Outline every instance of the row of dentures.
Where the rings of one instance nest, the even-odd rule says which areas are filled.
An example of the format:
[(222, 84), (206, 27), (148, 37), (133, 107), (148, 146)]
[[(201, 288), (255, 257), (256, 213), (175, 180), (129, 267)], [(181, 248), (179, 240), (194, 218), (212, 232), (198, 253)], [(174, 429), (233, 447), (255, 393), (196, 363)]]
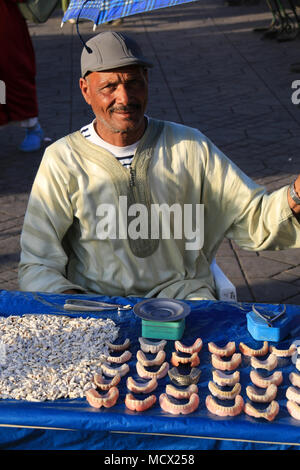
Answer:
[[(86, 397), (89, 404), (93, 407), (98, 409), (103, 407), (110, 408), (116, 404), (119, 397), (119, 390), (118, 386), (122, 378), (128, 373), (130, 369), (127, 363), (131, 358), (133, 354), (129, 351), (130, 341), (127, 337), (123, 344), (118, 344), (108, 343), (107, 345), (110, 352), (116, 353), (120, 353), (118, 356), (112, 355), (105, 356), (101, 363), (101, 373), (95, 374), (93, 378), (94, 380), (93, 386), (86, 393)], [(98, 392), (97, 388), (99, 389), (101, 393)]]
[[(236, 416), (242, 412), (244, 406), (244, 402), (241, 395), (240, 372), (236, 369), (240, 366), (242, 359), (241, 353), (237, 353), (235, 342), (229, 342), (223, 347), (219, 347), (213, 342), (208, 342), (208, 349), (211, 354), (211, 362), (214, 369), (212, 372), (212, 376), (213, 380), (209, 381), (208, 387), (210, 394), (206, 396), (205, 405), (209, 412), (215, 415), (222, 416)], [(219, 404), (216, 399), (223, 401), (234, 400), (234, 404), (231, 406)], [(221, 387), (233, 387), (228, 391), (224, 391)]]
[[(128, 378), (126, 384), (128, 390), (132, 393), (127, 393), (125, 399), (125, 405), (129, 410), (142, 412), (147, 410), (155, 404), (157, 400), (156, 395), (153, 393), (144, 399), (139, 399), (134, 396), (133, 393), (137, 394), (141, 393), (143, 394), (150, 393), (157, 388), (159, 380), (167, 375), (169, 368), (169, 364), (166, 360), (165, 362), (166, 356), (164, 349), (167, 343), (166, 339), (158, 342), (153, 342), (141, 337), (139, 338), (140, 348), (136, 355), (137, 360), (136, 365), (136, 370), (139, 377), (144, 380), (148, 380), (145, 384), (145, 382), (136, 381), (131, 377)], [(147, 352), (156, 356), (150, 359), (148, 359)], [(158, 368), (155, 372), (150, 368), (157, 366)]]
[[(164, 378), (169, 369), (169, 364), (165, 360), (166, 355), (164, 348), (167, 343), (165, 340), (153, 343), (143, 338), (139, 338), (140, 344), (140, 349), (137, 353), (137, 359), (136, 368), (138, 376), (144, 380), (140, 381), (134, 380), (133, 377), (128, 377), (126, 381), (126, 386), (130, 393), (126, 393), (125, 404), (127, 408), (133, 411), (144, 411), (153, 406), (156, 401), (156, 396), (152, 394), (142, 399), (138, 399), (132, 394), (149, 394), (157, 388), (159, 379)], [(122, 378), (127, 375), (130, 369), (127, 363), (132, 357), (132, 353), (128, 349), (130, 346), (130, 340), (126, 339), (123, 345), (108, 344), (108, 349), (114, 352), (120, 352), (119, 356), (111, 355), (105, 356), (101, 362), (101, 373), (94, 375), (94, 382), (93, 387), (86, 392), (86, 397), (89, 404), (95, 408), (99, 408), (104, 407), (108, 408), (112, 407), (116, 404), (119, 397), (119, 391), (118, 386)], [(151, 360), (147, 358), (145, 353), (155, 354), (155, 357)], [(156, 372), (149, 370), (152, 366), (160, 366)]]
[[(247, 414), (257, 417), (270, 417), (269, 411), (267, 414), (261, 414), (249, 403), (245, 403), (241, 395), (240, 373), (237, 369), (240, 365), (242, 361), (242, 355), (251, 356), (251, 365), (255, 368), (265, 368), (271, 371), (277, 364), (277, 357), (274, 353), (271, 358), (265, 361), (258, 359), (268, 353), (269, 347), (266, 341), (260, 349), (254, 349), (241, 342), (239, 346), (240, 353), (236, 353), (236, 347), (235, 342), (228, 342), (226, 346), (221, 348), (211, 341), (207, 346), (211, 354), (211, 361), (214, 368), (213, 374), (213, 380), (208, 383), (208, 387), (211, 394), (206, 397), (206, 407), (210, 412), (219, 416), (237, 416), (243, 411)], [(264, 396), (256, 394), (252, 386), (247, 387), (246, 391), (248, 398), (254, 401), (269, 402), (270, 392), (276, 396), (277, 392), (277, 386), (272, 385), (271, 390), (268, 388), (268, 394)], [(222, 400), (235, 400), (232, 406), (220, 405), (215, 398)], [(221, 387), (228, 386), (233, 387), (228, 391), (224, 391)], [(231, 371), (236, 371), (228, 374), (227, 371)], [(272, 404), (272, 411), (273, 413), (274, 404)], [(256, 377), (256, 370), (253, 375)]]
[[(173, 368), (169, 370), (168, 375), (172, 383), (166, 385), (165, 393), (162, 393), (159, 398), (160, 405), (161, 409), (167, 413), (174, 415), (185, 415), (190, 414), (197, 410), (200, 402), (197, 384), (199, 380), (201, 372), (197, 366), (200, 364), (199, 352), (202, 350), (203, 342), (201, 338), (197, 338), (194, 343), (188, 346), (178, 340), (174, 342), (175, 351), (172, 352), (171, 361)], [(181, 366), (188, 368), (188, 374), (181, 374), (178, 368)], [(175, 397), (176, 401), (173, 400)]]
[[(175, 350), (172, 354), (171, 363), (174, 367), (170, 370), (169, 365), (165, 360), (164, 348), (167, 342), (163, 340), (157, 343), (147, 340), (143, 338), (139, 338), (141, 350), (137, 354), (137, 362), (136, 367), (138, 375), (144, 379), (155, 376), (158, 380), (164, 377), (168, 374), (170, 379), (176, 383), (166, 385), (165, 392), (159, 395), (159, 404), (162, 410), (168, 413), (175, 415), (184, 414), (182, 415), (190, 414), (198, 408), (199, 404), (198, 388), (195, 383), (187, 383), (187, 387), (183, 388), (178, 388), (176, 379), (179, 379), (179, 385), (181, 385), (180, 379), (181, 375), (178, 373), (177, 368), (179, 364), (188, 364), (194, 372), (196, 367), (200, 362), (198, 355), (202, 347), (202, 341), (199, 337), (192, 346), (185, 346), (179, 341), (175, 341)], [(153, 373), (147, 369), (153, 365), (159, 366), (158, 371)], [(153, 360), (148, 360), (144, 353), (157, 354)], [(132, 385), (132, 379), (127, 379), (127, 389)], [(130, 408), (131, 404), (127, 394), (127, 401), (126, 406)], [(180, 357), (180, 351), (189, 356)], [(156, 400), (153, 394), (152, 399), (153, 405)], [(177, 402), (173, 402), (173, 398), (177, 398)], [(179, 403), (185, 400), (187, 400), (187, 403)], [(190, 380), (196, 380), (190, 376)], [(199, 379), (200, 373), (197, 374)]]
[[(275, 400), (278, 392), (278, 387), (283, 381), (282, 371), (276, 371), (272, 372), (278, 365), (278, 357), (282, 355), (287, 356), (290, 351), (285, 351), (283, 352), (270, 345), (265, 340), (261, 349), (256, 350), (246, 347), (244, 354), (250, 357), (250, 363), (253, 368), (250, 373), (250, 378), (253, 384), (260, 389), (264, 389), (264, 394), (251, 385), (246, 387), (246, 393), (251, 402), (245, 403), (244, 410), (247, 415), (256, 418), (262, 418), (268, 421), (273, 421), (279, 412), (280, 407), (278, 401)], [(262, 369), (273, 373), (267, 377), (262, 376), (256, 369)], [(263, 409), (258, 408), (252, 403), (268, 403), (267, 407)], [(263, 356), (267, 356), (266, 359), (259, 359)]]
[[(136, 380), (129, 376), (126, 381), (126, 386), (130, 393), (126, 393), (125, 404), (127, 408), (133, 411), (145, 411), (154, 405), (157, 400), (156, 396), (152, 393), (158, 386), (158, 381), (163, 378), (170, 372), (169, 367), (169, 363), (165, 361), (166, 355), (164, 348), (168, 341), (163, 340), (158, 342), (150, 341), (144, 338), (139, 338), (140, 348), (137, 353), (136, 371), (142, 381)], [(106, 407), (107, 408), (114, 406), (118, 400), (119, 394), (118, 385), (123, 377), (128, 373), (129, 367), (126, 362), (132, 357), (130, 351), (126, 350), (119, 356), (107, 356), (101, 366), (101, 374), (94, 374), (94, 384), (96, 388), (93, 387), (86, 392), (86, 397), (90, 405), (96, 408)], [(183, 388), (179, 388), (174, 384), (166, 384), (165, 393), (160, 394), (159, 399), (160, 406), (165, 412), (173, 414), (189, 414), (196, 410), (199, 404), (198, 388), (196, 383), (189, 383), (187, 387)], [(190, 354), (190, 360), (183, 359), (183, 363), (190, 364), (193, 374), (181, 376), (177, 371), (177, 366), (172, 367), (173, 373), (169, 374), (170, 379), (181, 385), (180, 376), (193, 382), (197, 382), (200, 376), (200, 371), (194, 367), (195, 353), (197, 356), (202, 347), (202, 341), (199, 337), (193, 345), (188, 347), (177, 341), (175, 342), (176, 356), (180, 357), (179, 352)], [(174, 403), (173, 398), (179, 400), (188, 400), (188, 403)], [(145, 398), (139, 399), (134, 395), (151, 394)], [(177, 359), (172, 355), (172, 365), (177, 364)], [(152, 366), (158, 366), (158, 370), (154, 372), (150, 370)], [(156, 356), (150, 359), (145, 355), (149, 353)], [(130, 342), (126, 341), (126, 347), (129, 347)], [(103, 374), (112, 378), (107, 380)], [(101, 394), (95, 389), (99, 387)], [(117, 350), (122, 351), (121, 345)], [(113, 350), (113, 344), (109, 346)], [(117, 367), (114, 364), (121, 364)], [(198, 357), (197, 364), (200, 362)], [(113, 362), (114, 366), (109, 365)]]
[[(208, 348), (212, 355), (211, 357), (212, 365), (216, 368), (213, 372), (213, 381), (210, 381), (208, 385), (211, 395), (207, 395), (206, 402), (207, 409), (212, 413), (221, 416), (234, 416), (238, 415), (243, 411), (248, 415), (257, 418), (263, 418), (269, 421), (274, 420), (279, 411), (279, 404), (275, 399), (277, 395), (278, 387), (283, 381), (282, 371), (273, 371), (278, 366), (278, 357), (292, 357), (297, 351), (297, 347), (293, 344), (287, 349), (281, 350), (273, 346), (269, 346), (268, 342), (264, 341), (261, 349), (254, 349), (243, 343), (239, 343), (239, 349), (241, 353), (236, 353), (235, 342), (229, 342), (225, 347), (221, 348), (217, 347), (214, 343), (209, 343)], [(242, 362), (241, 352), (245, 356), (250, 357), (250, 363), (253, 369), (250, 373), (250, 379), (255, 386), (261, 389), (265, 389), (264, 393), (258, 392), (252, 385), (246, 386), (246, 395), (252, 401), (245, 404), (241, 394), (240, 374), (238, 370), (231, 374), (226, 373), (223, 371), (232, 371), (238, 367)], [(286, 394), (288, 399), (287, 406), (289, 413), (296, 419), (300, 419), (300, 375), (292, 371), (289, 377), (293, 387), (288, 388)], [(224, 406), (220, 405), (216, 402), (215, 398), (226, 400), (227, 399), (235, 399), (233, 406)], [(261, 410), (256, 408), (251, 402), (257, 403), (269, 403), (266, 409)], [(273, 373), (266, 378), (255, 369), (264, 369)], [(219, 388), (219, 386), (232, 386), (233, 388), (229, 391), (225, 391)], [(298, 358), (296, 362), (296, 368), (300, 371), (300, 362)], [(265, 360), (260, 358), (269, 354)], [(224, 360), (224, 357), (229, 358), (229, 360)]]
[[(254, 354), (248, 354), (251, 356), (251, 366), (255, 369), (264, 369), (273, 373), (267, 377), (264, 377), (255, 370), (250, 371), (250, 378), (253, 384), (260, 388), (266, 389), (264, 394), (257, 393), (252, 386), (248, 386), (245, 391), (252, 402), (270, 403), (268, 407), (264, 410), (259, 410), (249, 403), (246, 404), (244, 410), (249, 415), (258, 418), (264, 418), (270, 421), (274, 420), (278, 413), (280, 408), (278, 402), (275, 400), (277, 395), (277, 388), (283, 381), (282, 371), (274, 371), (278, 365), (278, 358), (283, 358), (294, 357), (297, 352), (297, 348), (295, 344), (291, 344), (288, 349), (279, 349), (274, 346), (269, 347), (268, 342), (264, 341), (263, 350), (262, 354), (270, 354), (264, 361), (258, 360)], [(288, 387), (286, 392), (287, 402), (287, 410), (293, 418), (300, 420), (300, 374), (293, 372), (289, 374), (289, 379), (292, 385)], [(300, 362), (298, 358), (296, 362), (296, 368), (300, 371)]]
[[(289, 380), (292, 385), (287, 388), (286, 393), (287, 402), (286, 406), (288, 411), (293, 418), (300, 421), (300, 374), (294, 371), (289, 374)], [(297, 358), (295, 362), (295, 366), (298, 371), (300, 371), (300, 358)], [(297, 353), (300, 354), (300, 347), (298, 347)]]
[[(269, 421), (274, 420), (279, 411), (279, 405), (276, 399), (278, 387), (283, 381), (282, 371), (274, 371), (278, 364), (278, 357), (292, 357), (297, 351), (296, 345), (292, 344), (289, 349), (280, 350), (264, 341), (262, 347), (256, 350), (243, 343), (239, 344), (240, 353), (236, 352), (235, 342), (228, 342), (226, 346), (220, 347), (212, 342), (208, 343), (208, 349), (211, 354), (211, 361), (214, 368), (212, 375), (213, 380), (209, 381), (208, 387), (211, 394), (206, 397), (205, 403), (209, 412), (220, 416), (236, 416), (243, 411), (250, 416), (257, 418), (264, 418)], [(167, 384), (165, 392), (159, 396), (159, 405), (165, 412), (173, 414), (188, 414), (193, 412), (199, 407), (198, 383), (201, 371), (197, 367), (200, 363), (199, 353), (204, 345), (200, 337), (190, 346), (185, 346), (179, 341), (175, 341), (175, 350), (172, 354), (171, 361), (173, 368), (169, 368), (164, 348), (168, 341), (153, 342), (143, 338), (139, 338), (140, 348), (136, 356), (137, 360), (136, 367), (137, 373), (142, 381), (134, 380), (132, 376), (127, 378), (126, 385), (130, 393), (126, 393), (125, 404), (128, 409), (135, 411), (145, 411), (154, 405), (157, 400), (155, 395), (151, 393), (157, 388), (159, 380), (168, 375), (173, 384)], [(119, 396), (118, 384), (129, 371), (128, 361), (132, 358), (132, 354), (128, 349), (130, 345), (129, 338), (121, 345), (109, 344), (109, 350), (121, 352), (119, 356), (108, 355), (101, 364), (101, 374), (94, 374), (94, 387), (87, 391), (86, 396), (91, 406), (98, 408), (115, 406)], [(240, 373), (237, 369), (242, 361), (242, 355), (250, 357), (250, 363), (253, 369), (250, 373), (250, 378), (253, 384), (260, 389), (266, 389), (263, 394), (251, 385), (246, 387), (246, 395), (253, 403), (270, 403), (265, 410), (259, 410), (250, 402), (245, 403), (241, 395)], [(286, 390), (287, 408), (291, 416), (300, 421), (300, 374), (293, 372), (288, 376), (292, 385)], [(180, 374), (177, 367), (182, 364), (190, 367), (190, 374)], [(222, 400), (234, 400), (234, 404), (230, 406), (224, 406), (217, 403), (216, 398)], [(255, 369), (264, 369), (273, 373), (266, 378)], [(143, 399), (138, 399), (132, 394), (151, 394)], [(188, 403), (176, 403), (172, 398), (179, 400), (187, 399)], [(300, 371), (300, 359), (296, 359), (296, 369)], [(158, 366), (158, 370), (154, 372), (150, 370), (152, 366)], [(156, 356), (148, 360), (147, 352)], [(233, 387), (228, 391), (221, 387)], [(268, 354), (267, 359), (260, 359)], [(105, 376), (112, 377), (107, 380)], [(100, 389), (100, 394), (96, 389)]]

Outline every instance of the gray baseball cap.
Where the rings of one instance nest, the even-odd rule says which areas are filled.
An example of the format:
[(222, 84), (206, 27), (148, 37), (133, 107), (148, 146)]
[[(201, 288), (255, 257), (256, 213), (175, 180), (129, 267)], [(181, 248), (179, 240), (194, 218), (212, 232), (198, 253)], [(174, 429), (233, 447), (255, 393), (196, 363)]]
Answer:
[(144, 57), (140, 48), (136, 42), (131, 38), (122, 33), (110, 31), (106, 31), (100, 33), (88, 40), (82, 52), (81, 59), (81, 73), (83, 77), (89, 72), (103, 71), (125, 66), (138, 64), (147, 67), (152, 67), (153, 65), (148, 59)]

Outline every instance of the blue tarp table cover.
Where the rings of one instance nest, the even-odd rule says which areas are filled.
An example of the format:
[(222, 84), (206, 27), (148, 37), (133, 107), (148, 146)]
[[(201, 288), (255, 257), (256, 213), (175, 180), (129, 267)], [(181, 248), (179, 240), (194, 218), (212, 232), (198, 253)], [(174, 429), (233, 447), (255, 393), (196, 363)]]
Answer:
[[(273, 422), (253, 418), (243, 414), (229, 418), (215, 416), (206, 411), (205, 398), (209, 394), (208, 381), (212, 379), (211, 357), (207, 347), (209, 340), (223, 346), (229, 341), (235, 341), (237, 348), (241, 341), (257, 349), (263, 343), (255, 341), (247, 331), (246, 313), (251, 310), (252, 304), (208, 301), (199, 301), (187, 302), (191, 307), (191, 313), (186, 319), (186, 328), (181, 341), (185, 344), (191, 344), (199, 336), (203, 341), (203, 348), (199, 355), (201, 374), (198, 385), (199, 389), (200, 404), (198, 410), (190, 415), (173, 416), (162, 411), (157, 401), (154, 407), (142, 413), (130, 411), (125, 406), (124, 401), (126, 393), (126, 376), (131, 375), (136, 379), (136, 353), (139, 348), (138, 338), (141, 334), (141, 319), (135, 316), (132, 310), (118, 312), (66, 312), (63, 307), (65, 301), (70, 295), (20, 292), (1, 290), (0, 295), (0, 314), (4, 316), (32, 313), (63, 315), (111, 317), (120, 328), (120, 341), (130, 337), (132, 355), (129, 374), (123, 377), (119, 386), (120, 396), (116, 405), (109, 409), (93, 409), (85, 399), (64, 399), (42, 402), (28, 402), (16, 400), (0, 400), (0, 449), (18, 448), (23, 449), (136, 449), (238, 449), (300, 449), (300, 422), (291, 417), (287, 411), (285, 392), (290, 383), (288, 376), (291, 371), (296, 371), (295, 361), (290, 358), (280, 358), (277, 369), (283, 372), (283, 383), (279, 386), (277, 398), (280, 405), (279, 413)], [(289, 336), (275, 346), (285, 349), (293, 342), (300, 344), (300, 306), (287, 305), (287, 314), (293, 317), (293, 327)], [(244, 401), (248, 400), (245, 392), (246, 386), (252, 384), (249, 376), (251, 369), (249, 358), (244, 356), (239, 369), (241, 376), (242, 394)], [(73, 298), (85, 298), (133, 305), (144, 299), (115, 297), (72, 295)], [(171, 379), (167, 376), (159, 381), (159, 386), (155, 392), (157, 399)], [(174, 348), (174, 341), (168, 341), (165, 350), (169, 361)], [(277, 306), (267, 305), (276, 312)]]

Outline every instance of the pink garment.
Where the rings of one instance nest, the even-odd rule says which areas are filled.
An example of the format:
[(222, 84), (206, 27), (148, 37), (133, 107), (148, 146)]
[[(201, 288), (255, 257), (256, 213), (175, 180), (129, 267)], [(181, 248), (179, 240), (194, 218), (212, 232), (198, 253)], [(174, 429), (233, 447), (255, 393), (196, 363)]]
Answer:
[(36, 73), (35, 58), (34, 50), (26, 22), (20, 12), (17, 3), (22, 3), (22, 1), (17, 2), (13, 0), (0, 0), (0, 80), (4, 81), (6, 88), (6, 104), (0, 104), (0, 125), (6, 124), (12, 121), (19, 121), (38, 116), (38, 108), (35, 77)]

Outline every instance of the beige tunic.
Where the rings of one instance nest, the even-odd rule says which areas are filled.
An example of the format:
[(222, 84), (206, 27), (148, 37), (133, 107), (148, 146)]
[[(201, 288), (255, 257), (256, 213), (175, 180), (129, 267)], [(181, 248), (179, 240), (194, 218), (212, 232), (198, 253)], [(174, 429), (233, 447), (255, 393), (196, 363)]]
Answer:
[[(107, 151), (89, 142), (78, 132), (62, 138), (47, 148), (34, 182), (25, 217), (21, 240), (21, 258), (19, 268), (20, 289), (30, 291), (59, 292), (74, 288), (103, 295), (116, 296), (163, 297), (185, 299), (215, 299), (215, 288), (210, 265), (224, 236), (233, 239), (243, 248), (248, 250), (281, 249), (300, 246), (300, 235), (299, 224), (289, 208), (287, 200), (287, 186), (268, 195), (264, 188), (254, 183), (198, 130), (178, 124), (149, 119), (149, 124), (134, 157), (131, 171), (125, 168)], [(181, 207), (183, 216), (185, 208), (202, 204), (204, 209), (203, 246), (199, 249), (187, 249), (189, 240), (182, 228), (182, 237), (175, 235), (177, 220), (171, 226), (172, 236), (158, 239), (153, 237), (134, 239), (118, 227), (118, 236), (102, 239), (100, 234), (102, 208), (107, 204), (116, 208), (116, 220), (137, 227), (136, 221), (123, 212), (119, 215), (120, 197), (130, 205), (140, 203), (149, 211), (154, 204)], [(197, 226), (196, 211), (193, 211), (193, 228)]]

